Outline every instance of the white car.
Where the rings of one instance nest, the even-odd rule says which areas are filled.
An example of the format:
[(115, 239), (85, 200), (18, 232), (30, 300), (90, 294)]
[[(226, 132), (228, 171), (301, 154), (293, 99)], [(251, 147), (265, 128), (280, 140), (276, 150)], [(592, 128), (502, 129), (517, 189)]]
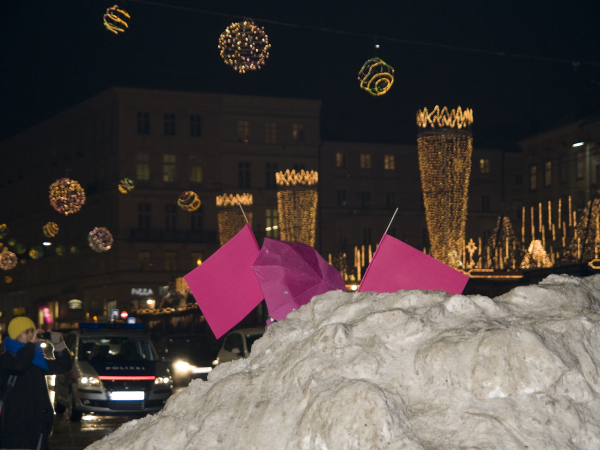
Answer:
[(215, 366), (218, 364), (248, 357), (251, 351), (252, 346), (254, 342), (263, 336), (264, 332), (264, 328), (248, 328), (232, 331), (226, 336), (222, 346), (218, 353), (216, 360), (212, 362)]

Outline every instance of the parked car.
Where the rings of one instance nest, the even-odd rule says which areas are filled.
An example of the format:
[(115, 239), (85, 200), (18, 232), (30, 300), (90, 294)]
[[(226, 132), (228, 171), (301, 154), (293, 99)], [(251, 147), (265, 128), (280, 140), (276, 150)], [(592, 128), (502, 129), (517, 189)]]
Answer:
[(197, 334), (185, 334), (183, 335), (171, 335), (161, 338), (158, 342), (158, 350), (164, 361), (168, 364), (176, 385), (187, 385), (194, 378), (198, 378), (206, 379), (208, 374), (212, 369), (212, 363), (215, 358), (217, 351), (212, 348), (208, 340), (205, 336)]
[(57, 413), (67, 413), (70, 421), (80, 421), (83, 413), (88, 412), (107, 415), (124, 414), (132, 415), (152, 413), (160, 410), (172, 394), (173, 381), (167, 364), (162, 361), (151, 339), (143, 331), (139, 325), (82, 323), (78, 329), (68, 334), (65, 340), (73, 359), (73, 367), (69, 373), (56, 376), (54, 382), (54, 406)]
[(216, 366), (217, 364), (232, 361), (238, 359), (244, 358), (249, 356), (253, 343), (264, 335), (264, 328), (248, 328), (233, 331), (226, 335), (225, 339), (215, 361), (212, 363)]

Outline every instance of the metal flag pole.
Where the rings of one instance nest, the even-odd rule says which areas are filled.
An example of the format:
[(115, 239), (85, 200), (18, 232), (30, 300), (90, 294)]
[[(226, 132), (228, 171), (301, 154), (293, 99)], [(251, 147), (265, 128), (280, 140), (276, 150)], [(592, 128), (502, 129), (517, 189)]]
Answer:
[(249, 222), (246, 216), (242, 206), (238, 198), (238, 204), (242, 212), (247, 223), (248, 225), (249, 223)]
[(396, 209), (384, 233), (384, 235), (387, 234), (388, 231), (394, 219), (399, 208), (396, 208)]

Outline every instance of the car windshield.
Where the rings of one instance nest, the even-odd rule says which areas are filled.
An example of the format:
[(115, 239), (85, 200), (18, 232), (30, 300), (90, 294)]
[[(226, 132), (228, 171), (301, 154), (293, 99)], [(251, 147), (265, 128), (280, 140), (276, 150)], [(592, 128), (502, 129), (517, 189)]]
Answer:
[(252, 335), (246, 335), (246, 341), (248, 352), (250, 352), (253, 344), (254, 344), (254, 342), (262, 337), (262, 334), (256, 334)]
[(123, 361), (158, 361), (158, 355), (152, 343), (149, 338), (141, 337), (86, 337), (80, 339), (79, 348), (79, 361), (104, 362)]

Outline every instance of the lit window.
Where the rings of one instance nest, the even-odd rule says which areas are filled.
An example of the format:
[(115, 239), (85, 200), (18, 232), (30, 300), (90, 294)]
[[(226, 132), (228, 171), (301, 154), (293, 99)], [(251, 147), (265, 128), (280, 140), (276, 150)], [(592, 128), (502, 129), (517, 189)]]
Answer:
[(360, 157), (360, 168), (363, 169), (371, 169), (371, 155), (369, 154), (361, 154)]
[(305, 140), (304, 129), (304, 125), (302, 124), (295, 123), (293, 124), (292, 135), (292, 139), (294, 143), (299, 144), (303, 144)]
[(168, 182), (174, 182), (176, 178), (176, 155), (165, 154), (163, 157), (163, 181)]
[(266, 227), (265, 229), (266, 233), (266, 237), (277, 239), (279, 238), (279, 226), (278, 209), (266, 209), (266, 217), (265, 215)]
[(384, 170), (395, 170), (395, 156), (393, 155), (384, 155)]
[(165, 270), (170, 271), (178, 270), (177, 269), (177, 252), (173, 251), (165, 251)]
[(485, 174), (489, 174), (490, 172), (490, 163), (489, 159), (480, 159), (479, 164), (480, 162), (480, 173)]
[(345, 166), (345, 162), (344, 153), (338, 152), (336, 154), (336, 167), (339, 168), (344, 168)]
[(274, 122), (266, 122), (265, 125), (265, 143), (275, 144), (277, 141), (277, 124)]
[(584, 178), (585, 162), (585, 153), (583, 152), (578, 152), (577, 155), (577, 179), (581, 179)]
[(137, 153), (137, 167), (136, 169), (137, 181), (148, 181), (150, 178), (150, 172), (149, 153)]
[(197, 137), (201, 137), (202, 135), (202, 117), (199, 115), (190, 115), (190, 136)]
[(237, 122), (237, 132), (238, 140), (239, 142), (248, 143), (249, 141), (249, 122), (244, 120), (241, 120)]
[(164, 134), (167, 135), (175, 135), (176, 133), (176, 119), (175, 114), (171, 113), (165, 113), (164, 116)]
[(537, 166), (533, 165), (531, 166), (530, 167), (530, 189), (532, 190), (536, 190), (537, 188)]
[(551, 161), (546, 161), (545, 164), (545, 177), (544, 175), (545, 186), (547, 187), (551, 186), (552, 182), (552, 165)]
[(198, 183), (202, 182), (202, 166), (200, 158), (195, 156), (190, 156), (190, 163), (191, 166), (190, 171), (190, 181)]

